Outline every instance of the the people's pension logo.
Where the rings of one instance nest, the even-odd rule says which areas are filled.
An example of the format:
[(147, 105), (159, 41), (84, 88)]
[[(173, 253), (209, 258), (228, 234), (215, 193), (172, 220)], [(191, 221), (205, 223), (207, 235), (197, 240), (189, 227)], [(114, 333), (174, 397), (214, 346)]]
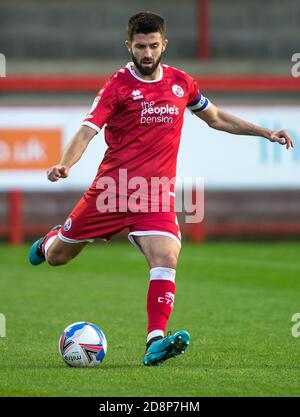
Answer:
[(142, 109), (141, 114), (140, 124), (146, 124), (161, 123), (172, 124), (174, 120), (174, 116), (177, 116), (179, 113), (179, 109), (176, 105), (170, 106), (167, 104), (163, 106), (159, 106), (155, 105), (155, 101), (146, 102), (148, 101), (143, 101), (141, 104)]

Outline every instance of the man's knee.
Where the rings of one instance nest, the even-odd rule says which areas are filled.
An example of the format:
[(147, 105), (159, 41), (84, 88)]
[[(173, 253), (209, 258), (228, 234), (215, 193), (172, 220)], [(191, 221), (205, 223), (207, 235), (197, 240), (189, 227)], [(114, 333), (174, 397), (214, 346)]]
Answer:
[(53, 266), (57, 266), (67, 264), (65, 263), (69, 262), (70, 258), (66, 256), (63, 252), (54, 251), (50, 249), (49, 248), (47, 255), (47, 261), (49, 265)]
[(150, 264), (151, 262), (151, 267), (166, 267), (174, 269), (176, 269), (178, 257), (177, 253), (170, 251), (172, 252), (167, 252), (159, 254), (157, 254), (151, 259)]

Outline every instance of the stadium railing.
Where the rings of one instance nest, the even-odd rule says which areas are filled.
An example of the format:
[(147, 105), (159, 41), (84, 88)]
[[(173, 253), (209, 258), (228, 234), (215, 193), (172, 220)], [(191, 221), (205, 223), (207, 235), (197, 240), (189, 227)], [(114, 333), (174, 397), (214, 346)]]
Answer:
[[(107, 77), (91, 76), (11, 76), (4, 78), (0, 78), (0, 92), (12, 93), (19, 92), (46, 93), (67, 92), (65, 93), (93, 92), (97, 91), (104, 83)], [(205, 92), (215, 91), (218, 92), (256, 92), (260, 91), (265, 92), (300, 92), (300, 78), (288, 76), (222, 76), (199, 76), (195, 75), (194, 77), (204, 88)]]

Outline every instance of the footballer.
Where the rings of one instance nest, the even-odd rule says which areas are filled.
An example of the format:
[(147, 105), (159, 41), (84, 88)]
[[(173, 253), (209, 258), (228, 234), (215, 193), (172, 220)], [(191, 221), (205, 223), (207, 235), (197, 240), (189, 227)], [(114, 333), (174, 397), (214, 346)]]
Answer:
[[(125, 43), (132, 60), (114, 73), (99, 92), (89, 112), (78, 131), (66, 147), (58, 164), (49, 168), (47, 172), (48, 179), (53, 182), (68, 177), (71, 167), (80, 160), (90, 141), (104, 128), (105, 140), (108, 146), (93, 183), (75, 206), (62, 226), (56, 226), (32, 245), (29, 256), (30, 264), (37, 265), (45, 261), (54, 266), (65, 264), (78, 255), (87, 244), (98, 238), (107, 240), (125, 228), (129, 229), (128, 239), (144, 254), (149, 266), (150, 279), (147, 297), (147, 315), (148, 319), (146, 349), (143, 361), (144, 365), (157, 365), (184, 352), (190, 341), (190, 335), (185, 329), (166, 336), (167, 323), (173, 308), (176, 287), (175, 282), (176, 268), (181, 246), (180, 232), (174, 208), (174, 179), (176, 175), (176, 164), (184, 117), (186, 107), (212, 128), (238, 135), (249, 135), (258, 136), (285, 146), (289, 149), (293, 147), (292, 139), (286, 130), (274, 131), (254, 125), (220, 109), (201, 94), (198, 84), (189, 74), (160, 62), (168, 44), (165, 19), (159, 15), (149, 12), (140, 12), (130, 18), (128, 24), (128, 38)], [(142, 178), (144, 185), (151, 187), (154, 178), (166, 178), (170, 180), (168, 187), (161, 187), (153, 193), (149, 192), (137, 208), (135, 204), (132, 210), (129, 203), (136, 202), (134, 197), (136, 178)], [(166, 207), (164, 194), (168, 194), (169, 202)], [(152, 210), (154, 198), (156, 210)], [(111, 204), (104, 205), (109, 199)]]

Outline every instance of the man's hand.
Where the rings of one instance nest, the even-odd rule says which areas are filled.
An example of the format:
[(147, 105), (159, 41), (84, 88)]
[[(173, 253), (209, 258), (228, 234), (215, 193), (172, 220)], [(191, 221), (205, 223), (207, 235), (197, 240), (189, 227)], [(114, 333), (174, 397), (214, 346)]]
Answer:
[(59, 164), (53, 166), (47, 170), (47, 177), (49, 181), (54, 182), (58, 181), (60, 178), (64, 178), (68, 177), (70, 168), (79, 160), (87, 147), (88, 144), (97, 132), (96, 130), (87, 126), (83, 125), (68, 144), (64, 150)]
[(275, 131), (271, 132), (269, 139), (272, 142), (276, 142), (282, 145), (286, 145), (286, 149), (292, 148), (294, 147), (292, 139), (289, 134), (286, 130), (282, 130), (278, 131)]
[(69, 173), (69, 168), (68, 168), (64, 165), (57, 165), (53, 166), (47, 170), (47, 177), (49, 181), (53, 182), (57, 181), (61, 178), (65, 178), (68, 177)]

